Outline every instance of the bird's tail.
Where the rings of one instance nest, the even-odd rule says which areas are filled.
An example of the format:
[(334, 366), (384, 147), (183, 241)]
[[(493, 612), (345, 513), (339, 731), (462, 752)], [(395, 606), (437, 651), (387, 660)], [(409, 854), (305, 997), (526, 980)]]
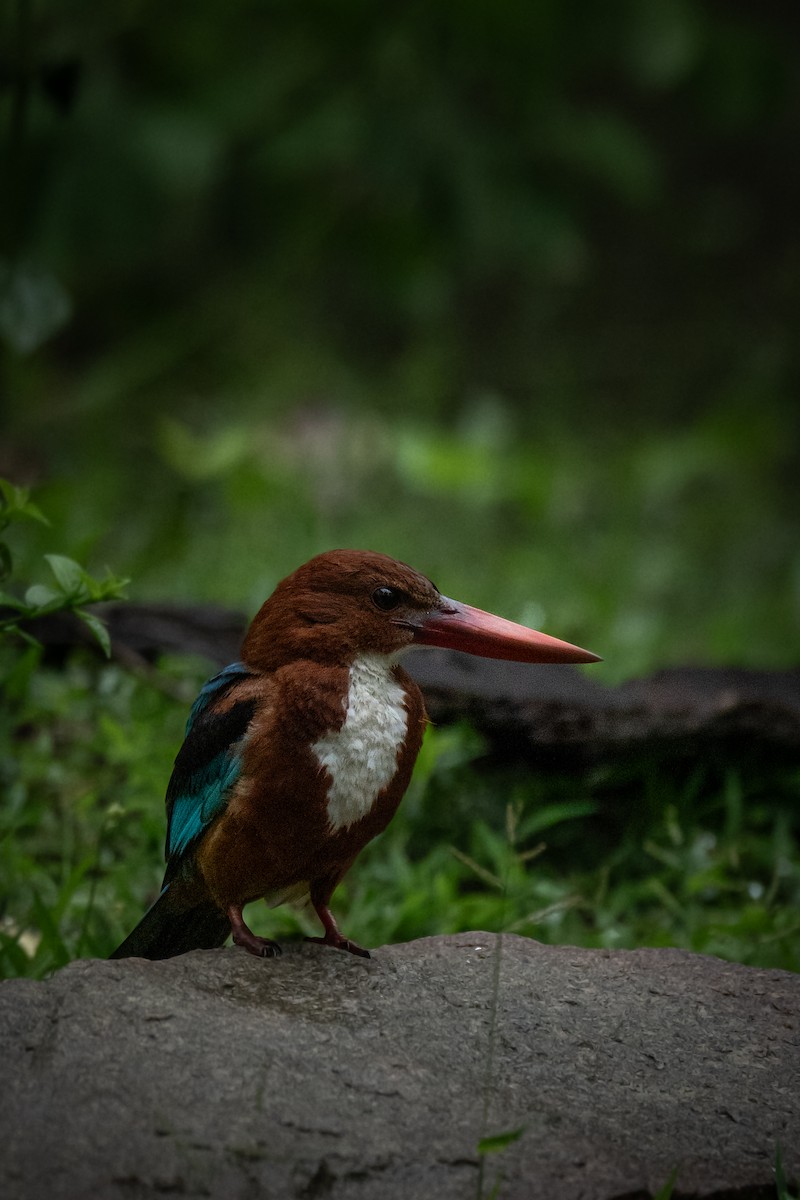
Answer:
[(229, 921), (223, 912), (209, 899), (203, 899), (188, 908), (176, 904), (175, 898), (166, 887), (132, 932), (109, 957), (115, 959), (130, 957), (141, 957), (153, 960), (170, 958), (195, 949), (209, 949), (222, 946), (230, 932)]

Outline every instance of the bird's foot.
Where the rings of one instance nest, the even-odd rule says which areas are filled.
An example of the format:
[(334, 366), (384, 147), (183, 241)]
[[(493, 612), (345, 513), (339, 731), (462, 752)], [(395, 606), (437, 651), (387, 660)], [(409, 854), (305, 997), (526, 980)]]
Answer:
[(361, 957), (367, 958), (371, 957), (369, 952), (344, 936), (340, 931), (332, 914), (326, 903), (314, 899), (312, 889), (312, 902), (325, 931), (324, 937), (307, 937), (305, 940), (325, 945), (354, 954)]
[(231, 905), (227, 913), (230, 923), (233, 942), (254, 956), (266, 958), (279, 956), (282, 952), (278, 943), (255, 935), (243, 920), (241, 906)]
[(337, 932), (334, 934), (329, 933), (322, 937), (306, 937), (305, 940), (311, 942), (326, 945), (366, 958), (371, 958), (370, 952)]
[(266, 958), (280, 956), (282, 952), (280, 945), (273, 940), (262, 938), (249, 932), (247, 937), (239, 934), (233, 935), (233, 942), (255, 956)]

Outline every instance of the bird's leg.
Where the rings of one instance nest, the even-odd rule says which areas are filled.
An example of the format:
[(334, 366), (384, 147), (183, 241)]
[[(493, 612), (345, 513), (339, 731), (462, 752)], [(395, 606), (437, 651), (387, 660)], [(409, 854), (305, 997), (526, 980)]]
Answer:
[(323, 944), (367, 958), (371, 957), (369, 951), (359, 946), (342, 935), (330, 910), (325, 902), (314, 900), (312, 894), (312, 903), (325, 931), (324, 937), (306, 937), (307, 941)]
[(226, 911), (230, 923), (233, 942), (257, 957), (273, 957), (282, 954), (280, 946), (274, 941), (257, 936), (250, 930), (243, 918), (241, 905), (231, 904)]

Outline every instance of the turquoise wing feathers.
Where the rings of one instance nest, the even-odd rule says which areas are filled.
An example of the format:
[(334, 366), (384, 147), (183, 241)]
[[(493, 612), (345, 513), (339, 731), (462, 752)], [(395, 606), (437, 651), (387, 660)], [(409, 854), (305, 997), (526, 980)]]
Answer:
[(236, 699), (235, 688), (252, 674), (242, 663), (233, 663), (205, 684), (190, 712), (185, 740), (177, 757), (167, 793), (168, 830), (166, 844), (167, 869), (160, 894), (133, 931), (111, 955), (113, 959), (135, 956), (161, 960), (195, 949), (223, 946), (229, 931), (229, 921), (208, 895), (192, 895), (187, 904), (180, 882), (192, 882), (193, 848), (214, 819), (223, 811), (242, 770), (242, 746), (257, 702), (249, 698)]
[(165, 851), (168, 867), (166, 883), (192, 847), (227, 804), (231, 792), (241, 775), (243, 741), (255, 708), (254, 699), (234, 700), (220, 712), (218, 705), (251, 673), (241, 662), (230, 665), (204, 685), (191, 710), (187, 723), (185, 740), (176, 758), (166, 797), (168, 823)]

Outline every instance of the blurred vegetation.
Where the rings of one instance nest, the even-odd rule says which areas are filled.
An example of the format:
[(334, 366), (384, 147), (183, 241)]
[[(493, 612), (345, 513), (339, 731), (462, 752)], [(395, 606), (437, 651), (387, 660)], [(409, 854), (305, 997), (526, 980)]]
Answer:
[[(572, 777), (512, 768), (487, 770), (477, 735), (468, 728), (430, 729), (409, 792), (385, 835), (369, 846), (334, 897), (334, 910), (348, 936), (369, 946), (468, 929), (506, 930), (550, 942), (616, 948), (677, 945), (755, 965), (800, 970), (800, 856), (797, 800), (799, 772), (784, 767), (756, 774), (706, 762), (671, 772), (658, 763), (599, 769)], [(165, 823), (161, 799), (198, 677), (182, 660), (161, 665), (173, 693), (184, 688), (184, 702), (139, 682), (120, 666), (76, 656), (60, 671), (42, 669), (32, 648), (4, 678), (14, 720), (0, 725), (0, 767), (4, 801), (0, 815), (0, 866), (5, 906), (0, 928), (0, 975), (41, 974), (79, 955), (107, 955), (133, 927), (160, 888)], [(248, 909), (248, 920), (260, 934), (284, 939), (318, 932), (313, 914), (257, 904)]]
[[(414, 563), (450, 593), (591, 647), (605, 657), (594, 675), (611, 682), (676, 662), (796, 666), (800, 609), (797, 314), (800, 310), (799, 14), (789, 6), (693, 0), (612, 0), (601, 7), (558, 1), (377, 6), (362, 0), (157, 5), (151, 0), (7, 0), (0, 7), (0, 473), (34, 492), (50, 520), (7, 535), (20, 578), (38, 587), (43, 553), (62, 562), (61, 588), (102, 579), (106, 566), (131, 578), (130, 596), (214, 601), (253, 611), (283, 574), (333, 544), (377, 548)], [(783, 925), (796, 875), (790, 777), (732, 779), (699, 769), (698, 780), (636, 781), (651, 823), (636, 841), (605, 801), (625, 780), (487, 782), (496, 795), (478, 824), (458, 805), (460, 830), (435, 828), (414, 803), (347, 886), (359, 937), (408, 936), (428, 926), (370, 916), (379, 890), (394, 913), (406, 911), (384, 876), (406, 879), (408, 903), (443, 929), (491, 919), (507, 925), (578, 894), (554, 921), (558, 939), (671, 940), (760, 962), (763, 938), (783, 964), (797, 965)], [(63, 938), (67, 953), (110, 945), (157, 880), (162, 793), (183, 724), (180, 706), (112, 666), (92, 668), (80, 657), (61, 674), (19, 648), (5, 651), (6, 864), (20, 885), (4, 903), (14, 939), (28, 926)], [(518, 873), (518, 846), (505, 827), (507, 802), (521, 831), (543, 804), (596, 805), (563, 821), (566, 853)], [(396, 857), (415, 830), (431, 839), (408, 854), (410, 878)], [(184, 679), (187, 700), (205, 665), (170, 665)], [(601, 868), (580, 857), (589, 835), (605, 846)], [(448, 758), (439, 734), (429, 754)]]
[(111, 653), (110, 637), (103, 622), (94, 611), (87, 610), (84, 606), (120, 597), (127, 580), (117, 579), (108, 572), (103, 580), (96, 580), (75, 561), (63, 555), (49, 554), (44, 556), (53, 579), (49, 584), (36, 583), (22, 591), (18, 588), (7, 590), (10, 583), (14, 587), (14, 559), (7, 541), (7, 530), (20, 522), (35, 520), (47, 524), (47, 520), (31, 500), (27, 489), (17, 487), (0, 478), (0, 582), (5, 590), (0, 590), (0, 637), (16, 637), (35, 645), (35, 640), (25, 627), (28, 622), (56, 613), (70, 612), (84, 622), (107, 656)]

